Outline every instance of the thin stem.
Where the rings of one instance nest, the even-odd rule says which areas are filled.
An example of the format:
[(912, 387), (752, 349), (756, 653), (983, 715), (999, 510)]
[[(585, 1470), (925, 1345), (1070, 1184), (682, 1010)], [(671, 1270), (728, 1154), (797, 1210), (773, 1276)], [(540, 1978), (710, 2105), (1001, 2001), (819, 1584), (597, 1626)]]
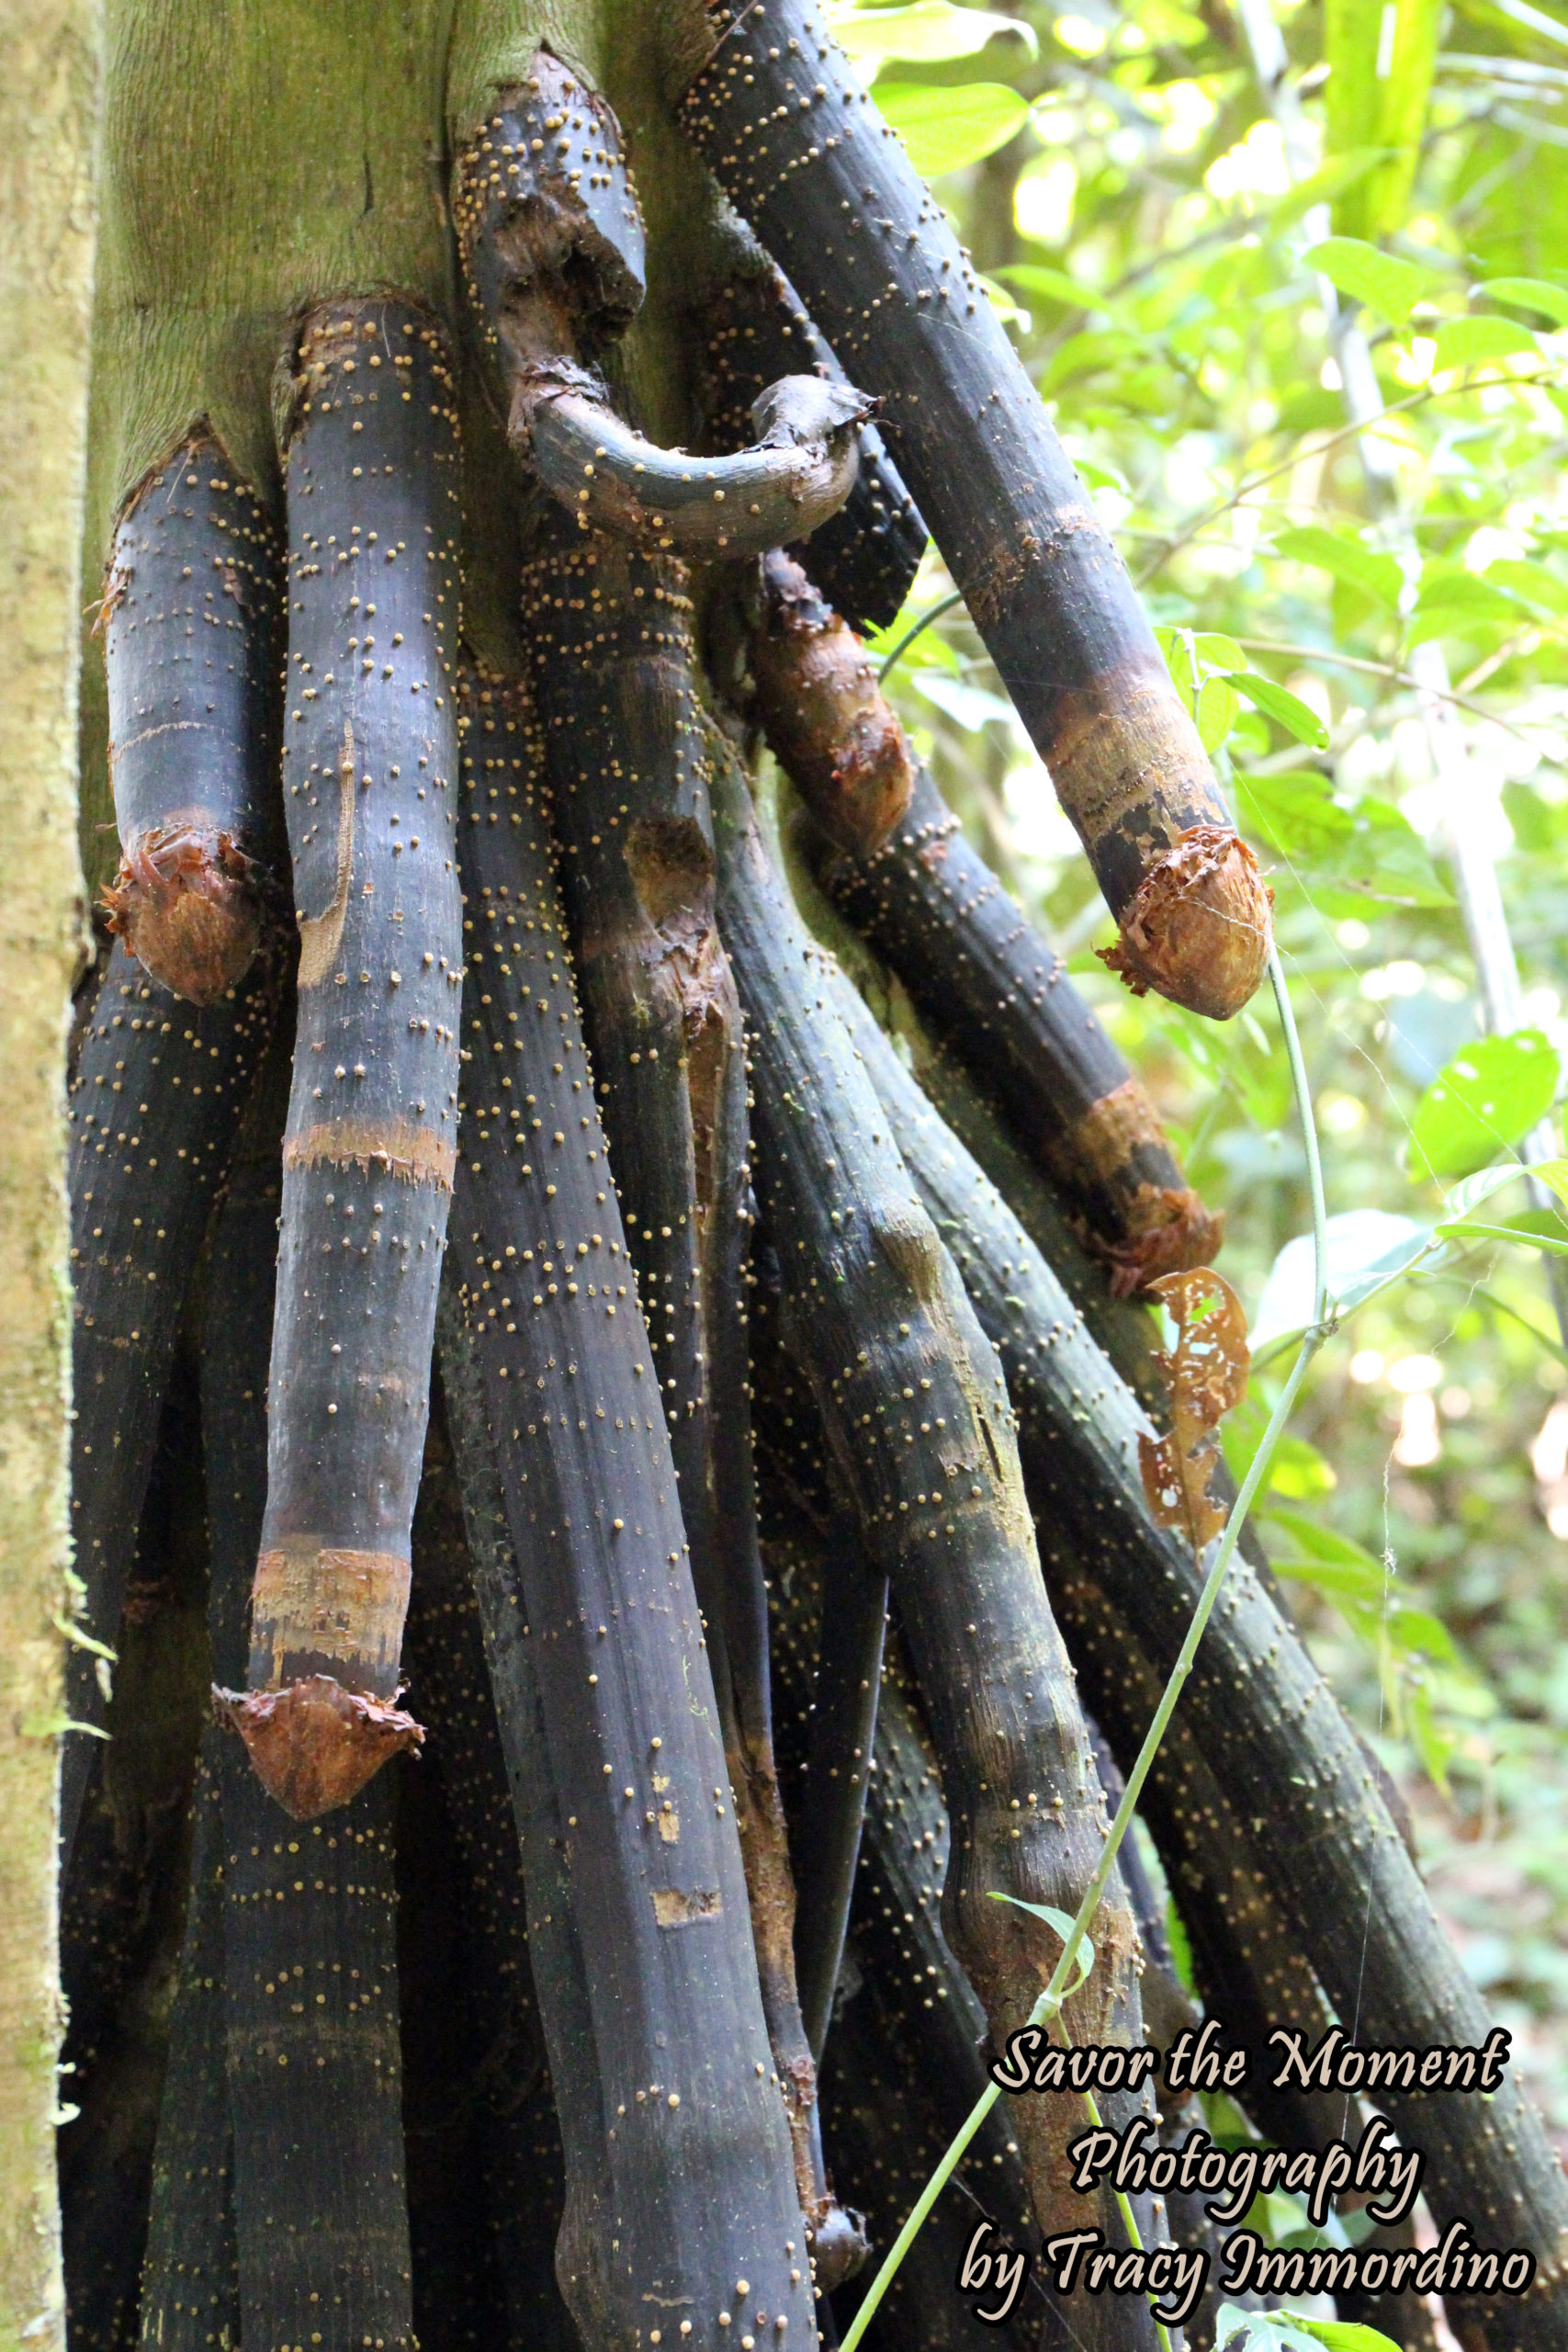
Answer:
[(962, 591), (953, 590), (927, 610), (902, 636), (885, 658), (878, 673), (878, 684), (883, 683), (906, 650), (931, 624), (964, 601)]
[[(1140, 2253), (1144, 2250), (1142, 2238), (1130, 2199), (1123, 2189), (1118, 2187), (1113, 2191), (1130, 2245)], [(1162, 2352), (1171, 2352), (1169, 2335), (1156, 2307), (1157, 2298), (1150, 2294), (1151, 2315)], [(1092, 2127), (1098, 2132), (1105, 2127), (1092, 2090), (1086, 2088), (1080, 2095), (1083, 2106)], [(1064, 2047), (1070, 2048), (1071, 2044), (1064, 2023), (1059, 2015), (1055, 2021)]]
[[(1313, 1358), (1329, 1334), (1325, 1200), (1310, 1087), (1278, 951), (1270, 947), (1268, 969), (1281, 1023), (1308, 1164), (1314, 1252), (1314, 1320), (1303, 1337), (1294, 1364), (1256, 1450), (1218, 1544), (1185, 1638), (1123, 1792), (1100, 1855), (1049, 1982), (1031, 2013), (1029, 2024), (1034, 2027), (1058, 2016), (1078, 1945), (1094, 1919), (1144, 1786), (1181, 1694), (1251, 1508), (1265, 1479)], [(842, 2340), (841, 2352), (854, 2352), (912, 2242), (1001, 2091), (993, 2081), (982, 2095), (937, 2165), (885, 2259)]]
[(1339, 446), (1356, 440), (1386, 419), (1461, 392), (1470, 392), (1502, 385), (1522, 389), (1557, 380), (1559, 370), (1544, 369), (1532, 374), (1479, 377), (1440, 389), (1429, 384), (1399, 401), (1386, 404), (1372, 414), (1316, 439), (1308, 452), (1294, 447), (1291, 455), (1244, 481), (1233, 494), (1211, 506), (1176, 535), (1137, 576), (1134, 585), (1140, 589), (1176, 554), (1192, 542), (1208, 525), (1232, 511), (1258, 489), (1292, 469), (1305, 455), (1325, 457)]
[(1458, 707), (1525, 738), (1526, 729), (1455, 689), (1439, 689), (1402, 668), (1316, 647), (1262, 639), (1239, 638), (1233, 640), (1246, 650), (1270, 652), (1288, 659), (1319, 662), (1405, 686), (1429, 699)]

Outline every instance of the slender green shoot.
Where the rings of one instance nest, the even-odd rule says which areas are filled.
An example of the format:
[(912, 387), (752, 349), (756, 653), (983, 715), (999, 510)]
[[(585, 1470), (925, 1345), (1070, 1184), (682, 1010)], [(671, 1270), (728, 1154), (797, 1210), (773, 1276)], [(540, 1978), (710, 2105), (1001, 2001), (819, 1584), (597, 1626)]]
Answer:
[(878, 674), (878, 684), (885, 683), (896, 664), (924, 630), (942, 616), (964, 601), (962, 592), (954, 590), (942, 598), (917, 619), (897, 640), (883, 660)]
[[(1254, 1500), (1262, 1487), (1314, 1356), (1333, 1329), (1328, 1317), (1326, 1216), (1321, 1162), (1307, 1074), (1278, 950), (1270, 947), (1268, 968), (1280, 1018), (1307, 1159), (1314, 1245), (1314, 1319), (1301, 1340), (1297, 1357), (1257, 1448), (1218, 1544), (1184, 1641), (1124, 1789), (1102, 1849), (1050, 1981), (1031, 2012), (1030, 2024), (1037, 2026), (1059, 2014), (1078, 1945), (1093, 1921), (1147, 1777), (1185, 1685)], [(944, 2153), (880, 2267), (842, 2340), (841, 2352), (854, 2352), (915, 2237), (1001, 2091), (993, 2082), (983, 2094)]]

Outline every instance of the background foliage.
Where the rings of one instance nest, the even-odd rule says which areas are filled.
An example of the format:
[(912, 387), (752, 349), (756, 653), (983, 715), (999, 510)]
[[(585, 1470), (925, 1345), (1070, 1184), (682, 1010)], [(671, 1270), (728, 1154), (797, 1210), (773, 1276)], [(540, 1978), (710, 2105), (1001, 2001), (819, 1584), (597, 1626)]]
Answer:
[[(1315, 1087), (1342, 1298), (1354, 1305), (1319, 1362), (1269, 1493), (1267, 1534), (1320, 1661), (1411, 1797), (1433, 1894), (1568, 2147), (1568, 1363), (1549, 1284), (1568, 1230), (1518, 1182), (1452, 1197), (1455, 1180), (1503, 1166), (1556, 1098), (1568, 1035), (1568, 23), (1525, 0), (1314, 0), (1273, 8), (1290, 55), (1282, 132), (1229, 0), (1074, 0), (1068, 15), (1028, 0), (1005, 15), (917, 0), (835, 8), (834, 20), (983, 267), (1091, 494), (1118, 537), (1276, 892), (1280, 945)], [(1224, 1268), (1247, 1302), (1262, 1371), (1231, 1442), (1248, 1452), (1269, 1401), (1270, 1347), (1304, 1321), (1307, 1206), (1284, 1057), (1268, 993), (1226, 1031), (1116, 987), (1093, 956), (1114, 929), (962, 608), (937, 618), (898, 661), (890, 687), (980, 847), (1037, 914), (1158, 1097), (1194, 1182), (1230, 1218)], [(1444, 812), (1495, 854), (1522, 972), (1524, 1028), (1491, 1039), (1445, 854)], [(1324, 298), (1326, 275), (1369, 334), (1401, 512), (1379, 511), (1347, 417)], [(1461, 761), (1446, 801), (1408, 662), (1425, 641), (1446, 655)], [(951, 585), (931, 558), (886, 651)], [(1431, 1246), (1441, 1218), (1472, 1229)]]

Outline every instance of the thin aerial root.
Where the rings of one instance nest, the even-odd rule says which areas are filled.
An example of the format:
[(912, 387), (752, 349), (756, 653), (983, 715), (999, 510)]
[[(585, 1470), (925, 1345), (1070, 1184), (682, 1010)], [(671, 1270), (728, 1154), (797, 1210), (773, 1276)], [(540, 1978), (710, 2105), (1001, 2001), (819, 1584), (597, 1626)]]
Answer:
[(814, 587), (801, 565), (776, 548), (761, 561), (760, 615), (749, 644), (757, 712), (770, 745), (829, 839), (840, 850), (863, 857), (878, 850), (908, 812), (914, 779), (912, 755), (902, 727), (877, 687), (875, 669), (859, 640)]
[[(643, 296), (643, 229), (615, 116), (604, 99), (541, 50), (525, 87), (501, 92), (492, 116), (456, 161), (452, 200), (466, 281), (511, 401), (508, 434), (515, 448), (582, 528), (608, 533), (649, 549), (689, 556), (752, 554), (808, 535), (842, 507), (858, 479), (860, 431), (876, 405), (843, 380), (790, 375), (761, 390), (751, 405), (754, 447), (727, 458), (700, 458), (658, 447), (620, 421), (592, 362), (624, 332)], [(566, 124), (585, 134), (581, 147), (557, 135)]]
[(816, 871), (829, 895), (889, 963), (962, 1063), (985, 1086), (1009, 1125), (1060, 1194), (1087, 1245), (1109, 1267), (1114, 1294), (1127, 1296), (1163, 1273), (1211, 1262), (1224, 1241), (1224, 1222), (1185, 1182), (1153, 1102), (1071, 979), (1053, 944), (1014, 902), (966, 839), (926, 764), (917, 761), (909, 809), (880, 853), (870, 856), (818, 854)]

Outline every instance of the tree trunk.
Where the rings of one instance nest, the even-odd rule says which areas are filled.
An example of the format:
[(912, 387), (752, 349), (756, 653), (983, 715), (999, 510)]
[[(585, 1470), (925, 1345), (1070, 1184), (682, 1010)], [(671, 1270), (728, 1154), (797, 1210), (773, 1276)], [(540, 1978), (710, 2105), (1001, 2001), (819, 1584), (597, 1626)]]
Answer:
[(92, 187), (100, 11), (96, 0), (20, 0), (9, 10), (0, 141), (7, 168), (0, 258), (0, 344), (6, 431), (0, 489), (0, 868), (6, 876), (6, 922), (0, 941), (0, 1045), (9, 1082), (0, 1180), (0, 2344), (51, 2352), (63, 2342), (63, 2305), (53, 2151), (61, 2011), (55, 1912), (58, 1737), (64, 1709), (60, 1617), (66, 1604), (69, 1361), (62, 1102), (69, 990), (80, 944), (79, 874), (73, 842), (80, 526), (86, 461), (87, 330), (95, 243)]

